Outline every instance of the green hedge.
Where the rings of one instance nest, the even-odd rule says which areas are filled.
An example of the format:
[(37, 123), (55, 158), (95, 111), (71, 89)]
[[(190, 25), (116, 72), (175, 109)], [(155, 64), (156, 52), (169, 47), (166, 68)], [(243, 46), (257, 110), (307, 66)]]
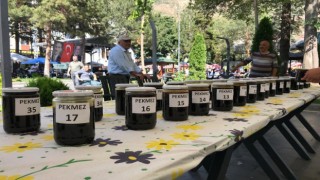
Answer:
[(37, 78), (30, 80), (28, 84), (27, 83), (27, 87), (38, 87), (40, 92), (40, 100), (41, 106), (48, 106), (52, 105), (52, 98), (53, 100), (52, 92), (58, 90), (68, 90), (69, 88), (69, 87), (59, 80), (46, 77), (37, 77)]

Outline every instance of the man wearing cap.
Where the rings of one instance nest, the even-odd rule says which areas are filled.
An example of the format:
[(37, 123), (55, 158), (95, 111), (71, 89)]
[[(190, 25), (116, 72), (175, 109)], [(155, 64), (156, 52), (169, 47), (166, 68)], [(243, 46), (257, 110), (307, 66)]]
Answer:
[(278, 63), (277, 61), (276, 54), (270, 52), (269, 50), (270, 46), (270, 42), (266, 40), (261, 40), (260, 43), (259, 48), (259, 52), (253, 52), (250, 58), (247, 59), (241, 62), (235, 66), (232, 70), (232, 72), (234, 72), (241, 66), (247, 65), (251, 62), (252, 63), (251, 70), (249, 76), (250, 77), (261, 77), (276, 76), (277, 74)]
[(110, 76), (122, 76), (126, 78), (127, 79), (127, 83), (129, 83), (130, 76), (133, 76), (142, 80), (146, 78), (150, 79), (150, 76), (146, 74), (143, 74), (140, 68), (134, 63), (130, 53), (129, 50), (131, 46), (131, 38), (125, 35), (118, 37), (118, 44), (110, 50), (108, 64), (108, 71)]

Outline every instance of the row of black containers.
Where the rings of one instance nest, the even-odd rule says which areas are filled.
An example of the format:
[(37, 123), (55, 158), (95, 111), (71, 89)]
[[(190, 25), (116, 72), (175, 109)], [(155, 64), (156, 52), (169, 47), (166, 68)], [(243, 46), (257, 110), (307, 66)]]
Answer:
[[(285, 93), (289, 93), (290, 89), (295, 90), (310, 87), (309, 83), (298, 81), (294, 78), (286, 77), (278, 78), (266, 78), (238, 80), (207, 80), (199, 81), (169, 82), (165, 85), (158, 83), (145, 83), (143, 87), (136, 87), (132, 84), (116, 84), (116, 113), (119, 115), (125, 115), (126, 125), (129, 129), (138, 130), (143, 130), (155, 128), (157, 118), (156, 111), (162, 109), (164, 119), (171, 121), (180, 121), (187, 120), (189, 115), (207, 115), (210, 109), (221, 111), (228, 111), (232, 110), (233, 106), (243, 106), (247, 103), (253, 103), (257, 101), (261, 101), (266, 98)], [(53, 101), (53, 114), (54, 138), (57, 143), (63, 145), (78, 145), (92, 142), (95, 135), (95, 121), (101, 121), (103, 114), (103, 101), (101, 91), (101, 87), (89, 87), (78, 87), (76, 91), (55, 91), (53, 94), (55, 97)], [(40, 113), (39, 88), (3, 88), (3, 110), (4, 130), (8, 133), (22, 133), (36, 131), (40, 130)]]
[(238, 79), (228, 80), (223, 79), (213, 80), (194, 81), (174, 82), (169, 82), (165, 85), (158, 83), (145, 83), (143, 87), (133, 87), (129, 84), (116, 84), (116, 113), (119, 115), (125, 115), (126, 119), (126, 125), (129, 129), (138, 130), (143, 130), (155, 128), (156, 123), (156, 110), (162, 110), (163, 119), (170, 121), (182, 121), (187, 120), (189, 115), (201, 116), (202, 115), (208, 115), (210, 109), (217, 111), (231, 111), (234, 106), (244, 106), (248, 103), (254, 103), (257, 101), (262, 101), (269, 97), (271, 97), (285, 93), (290, 93), (290, 90), (296, 90), (310, 87), (310, 83), (304, 82), (297, 82), (296, 78), (292, 77), (281, 77), (277, 78)]

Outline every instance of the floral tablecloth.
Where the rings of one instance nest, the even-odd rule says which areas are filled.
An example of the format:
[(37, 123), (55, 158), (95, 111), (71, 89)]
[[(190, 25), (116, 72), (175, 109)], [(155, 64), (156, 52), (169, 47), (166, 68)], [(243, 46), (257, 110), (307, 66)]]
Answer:
[[(128, 130), (125, 125), (124, 116), (119, 116), (115, 114), (113, 101), (104, 102), (104, 113), (103, 120), (96, 123), (96, 135), (92, 144), (75, 147), (58, 146), (53, 139), (52, 107), (41, 107), (41, 131), (16, 135), (10, 135), (3, 132), (3, 127), (0, 127), (0, 179), (118, 179), (175, 179), (187, 171), (199, 164), (204, 157), (216, 151), (224, 150), (242, 139), (251, 135), (268, 124), (272, 120), (276, 120), (291, 111), (320, 96), (320, 90), (317, 86), (303, 90), (293, 91), (289, 94), (274, 97), (241, 107), (236, 107), (229, 112), (210, 111), (208, 116), (189, 116), (188, 121), (176, 122), (163, 120), (161, 110), (157, 115), (157, 125), (153, 130), (139, 131)], [(2, 126), (2, 116), (0, 124)]]

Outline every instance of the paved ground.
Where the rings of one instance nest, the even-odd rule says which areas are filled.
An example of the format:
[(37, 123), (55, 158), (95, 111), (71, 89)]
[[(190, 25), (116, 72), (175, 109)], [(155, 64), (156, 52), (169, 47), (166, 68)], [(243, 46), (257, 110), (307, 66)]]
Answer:
[[(280, 133), (276, 128), (272, 128), (265, 136), (265, 137), (288, 165), (292, 170), (295, 174), (299, 180), (320, 180), (320, 142), (315, 140), (310, 134), (304, 127), (295, 117), (291, 121), (299, 130), (316, 151), (316, 154), (309, 154), (312, 159), (308, 161), (301, 158), (292, 147), (288, 142)], [(244, 180), (253, 179), (262, 180), (269, 179), (268, 177), (248, 151), (242, 144), (234, 151), (226, 176), (226, 180)], [(311, 104), (303, 113), (303, 115), (314, 128), (320, 133), (320, 104)], [(196, 172), (189, 172), (183, 175), (179, 180), (199, 180), (206, 179), (207, 174), (203, 167)], [(264, 157), (268, 157), (258, 144), (254, 144), (260, 149), (260, 152), (264, 152)], [(279, 172), (277, 174), (281, 175), (282, 179), (287, 179)], [(273, 164), (273, 169), (277, 166)]]

